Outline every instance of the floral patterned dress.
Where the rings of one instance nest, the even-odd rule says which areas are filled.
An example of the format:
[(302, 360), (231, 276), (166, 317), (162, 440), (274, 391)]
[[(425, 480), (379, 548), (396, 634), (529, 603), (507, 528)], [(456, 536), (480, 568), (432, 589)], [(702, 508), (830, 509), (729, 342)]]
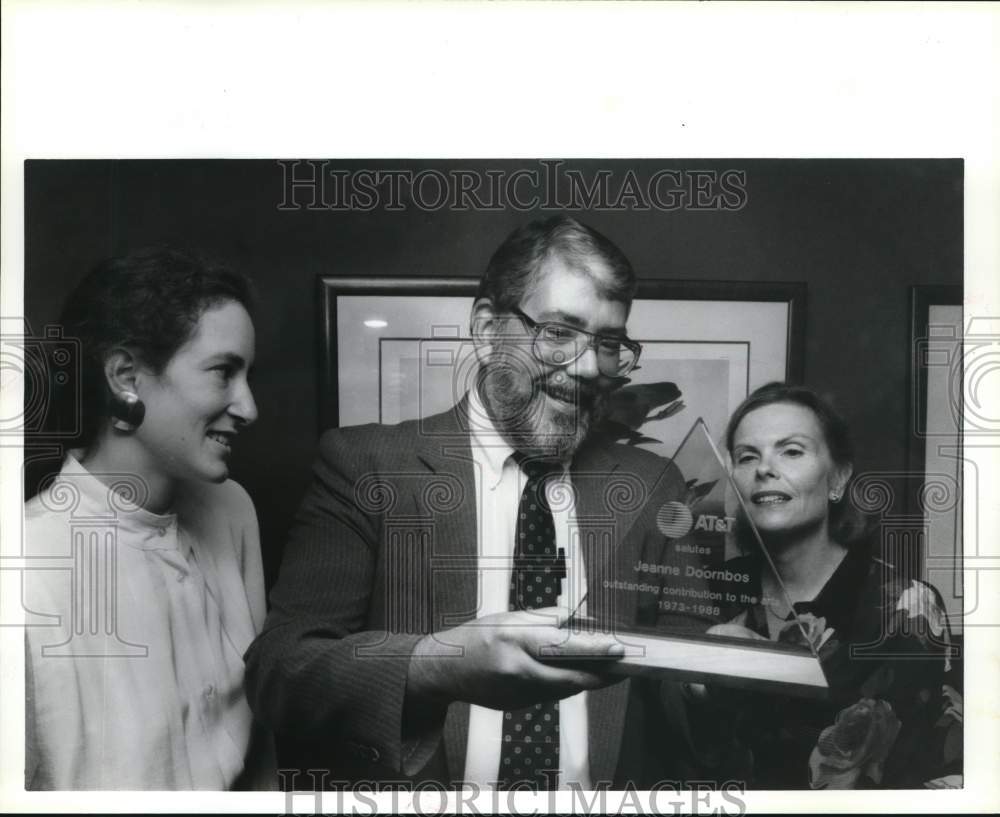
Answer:
[[(714, 688), (708, 701), (694, 707), (695, 724), (704, 752), (719, 779), (737, 779), (756, 789), (859, 788), (919, 788), (955, 768), (955, 740), (949, 741), (949, 689), (942, 686), (955, 654), (940, 595), (929, 583), (905, 578), (892, 566), (861, 549), (851, 549), (814, 601), (796, 603), (793, 611), (805, 628), (799, 628), (790, 613), (778, 639), (802, 642), (804, 630), (817, 647), (830, 685), (829, 699), (820, 701), (775, 694), (752, 693)], [(769, 636), (767, 610), (760, 604), (740, 610), (738, 622), (764, 636)], [(729, 563), (754, 575), (760, 599), (759, 570), (751, 556)], [(961, 738), (959, 734), (957, 763), (959, 774)]]

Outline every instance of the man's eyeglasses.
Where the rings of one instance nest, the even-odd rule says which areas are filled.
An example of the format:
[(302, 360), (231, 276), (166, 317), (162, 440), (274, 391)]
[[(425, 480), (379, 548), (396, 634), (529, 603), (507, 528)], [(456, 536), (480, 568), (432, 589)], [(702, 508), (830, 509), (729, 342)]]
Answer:
[(516, 307), (510, 310), (521, 319), (534, 336), (532, 352), (539, 361), (554, 366), (566, 366), (581, 357), (588, 348), (594, 348), (598, 367), (601, 374), (608, 377), (624, 377), (636, 367), (641, 351), (641, 344), (626, 338), (591, 333), (576, 327), (557, 322), (537, 322)]

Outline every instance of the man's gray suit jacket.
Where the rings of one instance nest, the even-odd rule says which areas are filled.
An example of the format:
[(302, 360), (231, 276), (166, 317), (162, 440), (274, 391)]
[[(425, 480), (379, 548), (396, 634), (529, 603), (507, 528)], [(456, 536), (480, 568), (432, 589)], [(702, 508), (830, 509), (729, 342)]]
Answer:
[[(292, 526), (264, 630), (247, 652), (247, 689), (252, 708), (292, 750), (290, 765), (331, 770), (327, 784), (343, 781), (435, 780), (447, 784), (463, 778), (469, 705), (458, 701), (443, 711), (404, 712), (408, 667), (415, 644), (427, 633), (446, 630), (476, 617), (478, 588), (476, 490), (465, 400), (445, 413), (392, 426), (372, 425), (330, 430), (323, 435), (311, 485)], [(604, 621), (628, 616), (636, 595), (607, 589), (608, 580), (635, 578), (631, 565), (663, 542), (654, 518), (662, 503), (683, 496), (683, 481), (674, 465), (641, 449), (592, 439), (579, 450), (571, 466), (578, 533), (585, 556), (589, 614)], [(670, 684), (653, 684), (628, 679), (588, 694), (589, 756), (593, 781), (615, 784), (663, 779), (672, 758), (685, 754), (690, 739), (680, 717), (661, 720), (662, 710), (679, 706)], [(294, 787), (311, 789), (312, 783), (302, 778)]]

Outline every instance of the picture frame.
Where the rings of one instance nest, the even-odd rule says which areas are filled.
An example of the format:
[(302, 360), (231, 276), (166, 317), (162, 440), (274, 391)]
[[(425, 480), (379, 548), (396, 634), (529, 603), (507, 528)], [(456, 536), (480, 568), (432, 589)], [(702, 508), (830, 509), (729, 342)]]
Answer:
[[(666, 281), (640, 281), (629, 319), (629, 335), (644, 344), (639, 366), (630, 376), (632, 398), (639, 392), (639, 405), (628, 410), (643, 410), (642, 434), (657, 452), (669, 457), (696, 417), (701, 417), (718, 438), (732, 409), (754, 388), (772, 380), (803, 381), (807, 291), (805, 284), (682, 280)], [(392, 422), (426, 416), (449, 407), (463, 396), (475, 367), (468, 330), (470, 310), (479, 282), (472, 278), (421, 278), (332, 276), (318, 277), (319, 328), (319, 429), (370, 422)], [(682, 371), (688, 379), (680, 385), (683, 422), (670, 422), (670, 389)]]
[(905, 506), (907, 517), (918, 521), (925, 540), (908, 557), (916, 561), (917, 574), (937, 587), (942, 596), (955, 634), (961, 633), (964, 603), (962, 521), (963, 461), (962, 419), (964, 415), (963, 370), (964, 315), (962, 286), (953, 285), (916, 285), (911, 288), (910, 353), (907, 472)]

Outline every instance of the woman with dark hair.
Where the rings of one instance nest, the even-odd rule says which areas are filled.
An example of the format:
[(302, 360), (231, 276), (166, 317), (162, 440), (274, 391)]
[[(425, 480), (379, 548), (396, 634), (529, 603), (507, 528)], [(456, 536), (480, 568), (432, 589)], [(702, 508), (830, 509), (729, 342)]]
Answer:
[(93, 270), (69, 297), (62, 316), (63, 336), (79, 343), (78, 385), (62, 391), (80, 396), (68, 407), (80, 435), (57, 476), (26, 505), (24, 540), (31, 557), (54, 557), (52, 566), (72, 569), (30, 571), (25, 580), (26, 608), (49, 623), (27, 627), (27, 789), (210, 789), (275, 787), (270, 737), (256, 727), (242, 691), (244, 652), (261, 627), (266, 607), (255, 507), (244, 490), (228, 477), (231, 445), (258, 414), (248, 381), (255, 345), (248, 280), (233, 272), (173, 250), (154, 249), (107, 261)]
[(936, 726), (947, 706), (941, 689), (952, 651), (948, 623), (939, 594), (930, 584), (908, 577), (873, 553), (864, 534), (863, 520), (850, 503), (848, 488), (854, 464), (848, 426), (827, 402), (808, 389), (774, 382), (754, 391), (735, 411), (725, 431), (732, 476), (775, 569), (771, 570), (757, 544), (748, 547), (749, 555), (730, 562), (730, 570), (749, 573), (754, 580), (750, 595), (760, 600), (709, 632), (783, 641), (810, 641), (819, 654), (830, 687), (829, 698), (821, 702), (788, 696), (739, 694), (713, 689), (710, 696), (722, 733), (729, 735), (718, 755), (720, 777), (745, 780), (749, 787), (768, 789), (887, 787), (921, 787), (943, 768), (941, 730)]

